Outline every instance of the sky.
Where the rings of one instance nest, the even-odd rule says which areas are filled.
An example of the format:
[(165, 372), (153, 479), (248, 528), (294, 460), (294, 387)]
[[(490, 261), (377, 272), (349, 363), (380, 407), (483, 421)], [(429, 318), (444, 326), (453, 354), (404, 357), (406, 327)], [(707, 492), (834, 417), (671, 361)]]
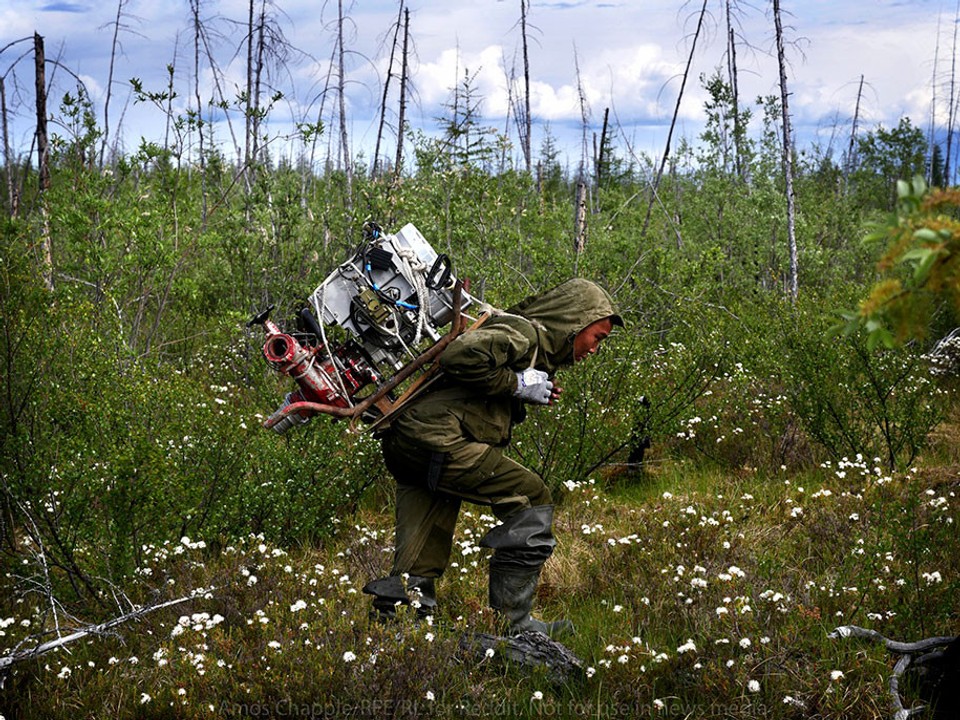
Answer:
[[(703, 1), (693, 0), (529, 0), (528, 24), (534, 157), (548, 131), (569, 163), (577, 164), (582, 153), (583, 115), (587, 116), (588, 137), (599, 135), (606, 107), (623, 152), (662, 156)], [(904, 115), (926, 131), (934, 106), (941, 121), (946, 119), (957, 3), (944, 0), (780, 0), (787, 52), (791, 115), (799, 143), (832, 149), (838, 158), (848, 142), (860, 89), (858, 131), (895, 126)], [(54, 100), (77, 87), (74, 75), (82, 79), (102, 123), (110, 84), (109, 136), (130, 151), (143, 139), (162, 142), (167, 128), (165, 113), (149, 103), (135, 103), (129, 79), (138, 78), (147, 90), (162, 91), (167, 85), (167, 65), (174, 65), (175, 113), (195, 107), (193, 35), (189, 0), (123, 0), (112, 86), (109, 82), (117, 4), (98, 0), (0, 0), (0, 64), (12, 126), (9, 143), (15, 152), (27, 153), (34, 127), (33, 68), (30, 42), (15, 42), (38, 33), (44, 37), (47, 59), (56, 59), (64, 69), (54, 70), (50, 112), (56, 114)], [(507, 118), (509, 75), (522, 76), (520, 0), (406, 0), (410, 13), (412, 102), (406, 113), (409, 126), (435, 136), (439, 117), (448, 116), (453, 89), (469, 74), (484, 124), (518, 137)], [(316, 122), (323, 107), (327, 138), (339, 142), (339, 128), (328, 125), (336, 96), (324, 93), (336, 40), (336, 0), (269, 0), (267, 8), (286, 44), (283, 67), (271, 71), (270, 84), (284, 95), (270, 110), (268, 130), (277, 153), (294, 152), (297, 143), (289, 141), (297, 122)], [(341, 0), (348, 21), (345, 42), (346, 109), (351, 153), (370, 157), (377, 134), (380, 102), (400, 0)], [(760, 115), (755, 98), (780, 93), (771, 0), (730, 0), (736, 9), (737, 58), (741, 101)], [(705, 93), (699, 78), (726, 67), (725, 0), (707, 0), (707, 13), (692, 58), (671, 147), (683, 136), (694, 144), (703, 127)], [(201, 15), (228, 99), (235, 97), (245, 78), (244, 36), (249, 0), (201, 0)], [(213, 75), (205, 58), (201, 58), (201, 93), (204, 105), (213, 94)], [(231, 130), (221, 115), (214, 132), (232, 156)], [(387, 124), (395, 127), (397, 104), (394, 79)], [(394, 128), (384, 142), (387, 155), (395, 153)], [(232, 110), (234, 133), (242, 128), (242, 118)], [(69, 130), (54, 122), (49, 131), (67, 136)]]

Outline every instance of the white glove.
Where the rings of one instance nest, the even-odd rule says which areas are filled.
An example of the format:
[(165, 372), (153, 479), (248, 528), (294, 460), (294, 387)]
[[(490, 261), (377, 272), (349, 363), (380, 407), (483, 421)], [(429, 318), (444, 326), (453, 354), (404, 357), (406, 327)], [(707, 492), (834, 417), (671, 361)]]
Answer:
[(529, 368), (517, 374), (518, 386), (513, 395), (525, 402), (546, 405), (550, 403), (554, 385), (548, 378), (548, 374), (533, 368)]

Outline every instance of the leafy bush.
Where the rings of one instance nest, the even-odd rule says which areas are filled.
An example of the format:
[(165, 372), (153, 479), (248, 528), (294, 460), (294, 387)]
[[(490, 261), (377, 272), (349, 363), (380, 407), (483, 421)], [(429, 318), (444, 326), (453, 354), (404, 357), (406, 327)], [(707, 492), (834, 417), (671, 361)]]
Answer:
[(824, 324), (809, 313), (802, 311), (784, 325), (785, 374), (790, 402), (797, 417), (807, 431), (836, 459), (863, 454), (869, 457), (881, 457), (888, 468), (908, 466), (921, 450), (930, 431), (942, 418), (945, 394), (933, 381), (927, 364), (913, 347), (872, 351), (863, 337), (836, 338), (828, 336)]
[(364, 488), (381, 475), (379, 454), (368, 437), (345, 438), (342, 427), (316, 421), (309, 431), (284, 439), (259, 427), (264, 412), (271, 412), (283, 393), (271, 371), (250, 352), (248, 331), (214, 318), (203, 331), (207, 344), (188, 362), (179, 364), (138, 358), (124, 345), (119, 321), (77, 294), (62, 290), (53, 297), (34, 287), (39, 282), (8, 264), (3, 267), (3, 316), (8, 319), (2, 339), (3, 376), (16, 380), (2, 397), (2, 482), (6, 544), (12, 557), (23, 550), (36, 562), (20, 569), (50, 574), (46, 581), (75, 595), (99, 597), (104, 587), (99, 579), (118, 584), (142, 561), (142, 546), (187, 536), (217, 540), (258, 532), (271, 539), (288, 543), (326, 537), (334, 528), (333, 520), (354, 506)]

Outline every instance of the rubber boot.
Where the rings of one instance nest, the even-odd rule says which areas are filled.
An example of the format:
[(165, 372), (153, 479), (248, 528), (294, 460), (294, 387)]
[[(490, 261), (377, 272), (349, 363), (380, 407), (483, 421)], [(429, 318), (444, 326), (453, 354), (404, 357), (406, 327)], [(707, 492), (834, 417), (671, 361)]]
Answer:
[(524, 570), (490, 567), (489, 596), (490, 606), (501, 614), (507, 635), (516, 635), (528, 631), (540, 632), (552, 638), (574, 632), (573, 623), (566, 619), (554, 622), (545, 622), (531, 616), (533, 602), (540, 575), (540, 569)]
[(369, 582), (363, 587), (363, 592), (374, 596), (371, 619), (385, 622), (397, 620), (397, 607), (403, 605), (411, 605), (415, 606), (417, 621), (435, 614), (437, 605), (435, 590), (435, 578), (430, 578), (410, 575), (406, 581), (400, 576), (390, 576)]

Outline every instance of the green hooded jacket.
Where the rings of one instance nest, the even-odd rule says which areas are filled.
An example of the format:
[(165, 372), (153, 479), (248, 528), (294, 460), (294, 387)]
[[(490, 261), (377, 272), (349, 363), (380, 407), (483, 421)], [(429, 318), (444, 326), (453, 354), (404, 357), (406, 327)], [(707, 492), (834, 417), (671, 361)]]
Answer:
[(455, 339), (439, 358), (444, 380), (438, 386), (414, 401), (392, 423), (393, 431), (432, 451), (445, 452), (455, 443), (466, 440), (502, 447), (509, 442), (512, 426), (526, 416), (523, 404), (512, 395), (517, 387), (516, 374), (530, 367), (547, 372), (552, 378), (558, 369), (573, 363), (574, 337), (592, 322), (609, 317), (615, 325), (623, 325), (611, 297), (603, 288), (588, 280), (575, 277), (541, 294), (528, 297), (502, 314), (493, 316), (480, 327)]

